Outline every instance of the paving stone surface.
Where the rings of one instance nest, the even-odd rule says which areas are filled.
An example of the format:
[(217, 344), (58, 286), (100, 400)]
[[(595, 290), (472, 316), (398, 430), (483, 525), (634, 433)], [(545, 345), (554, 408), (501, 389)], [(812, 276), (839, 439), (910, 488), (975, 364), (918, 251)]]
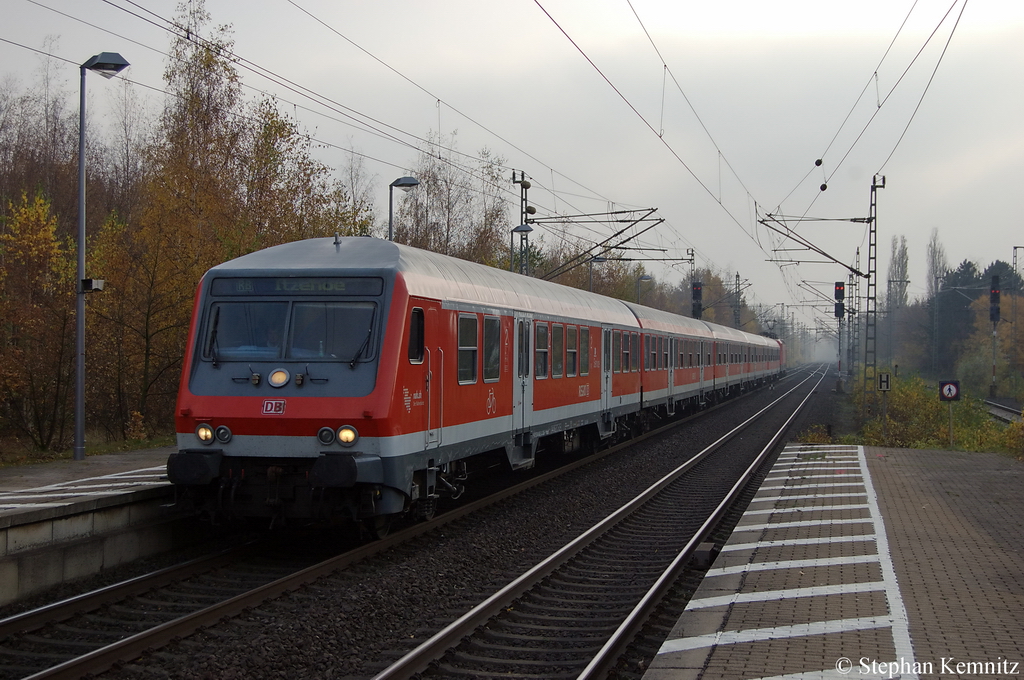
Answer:
[(646, 675), (644, 680), (867, 678), (1024, 677), (1024, 463), (996, 454), (853, 447), (859, 460), (851, 462), (849, 447), (823, 451), (788, 449), (767, 479)]

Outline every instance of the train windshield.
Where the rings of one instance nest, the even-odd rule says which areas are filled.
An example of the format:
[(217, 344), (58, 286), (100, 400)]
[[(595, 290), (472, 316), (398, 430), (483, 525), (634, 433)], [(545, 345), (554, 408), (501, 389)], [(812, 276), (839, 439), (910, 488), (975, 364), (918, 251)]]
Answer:
[(368, 301), (334, 302), (303, 300), (292, 302), (263, 301), (259, 302), (240, 301), (218, 302), (213, 304), (203, 352), (204, 358), (213, 361), (268, 361), (281, 359), (355, 362), (369, 360), (374, 355), (373, 334), (376, 304)]

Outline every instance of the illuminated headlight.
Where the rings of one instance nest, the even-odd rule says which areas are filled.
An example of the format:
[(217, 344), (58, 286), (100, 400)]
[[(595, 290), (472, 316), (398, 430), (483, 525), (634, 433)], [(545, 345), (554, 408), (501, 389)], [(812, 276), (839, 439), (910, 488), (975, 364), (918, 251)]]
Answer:
[(287, 384), (290, 378), (290, 373), (285, 369), (279, 368), (272, 371), (269, 376), (268, 381), (271, 386), (277, 388), (281, 387)]
[(217, 441), (222, 444), (227, 444), (232, 439), (232, 431), (227, 427), (223, 425), (216, 427), (214, 434)]
[(214, 438), (214, 430), (209, 424), (201, 424), (196, 427), (195, 433), (200, 442), (206, 445), (211, 444)]
[(359, 436), (357, 431), (354, 427), (346, 425), (339, 428), (337, 432), (338, 441), (342, 446), (349, 447), (355, 444), (358, 440)]
[(318, 441), (325, 446), (334, 442), (335, 438), (335, 434), (334, 430), (328, 427), (322, 427), (317, 434)]

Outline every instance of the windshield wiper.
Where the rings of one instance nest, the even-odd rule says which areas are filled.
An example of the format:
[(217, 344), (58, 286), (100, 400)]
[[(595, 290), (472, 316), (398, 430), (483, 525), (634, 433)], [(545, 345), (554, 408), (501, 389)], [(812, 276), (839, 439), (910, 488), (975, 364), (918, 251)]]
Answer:
[(372, 325), (370, 329), (369, 329), (363, 342), (355, 354), (349, 362), (350, 369), (354, 369), (354, 367), (357, 361), (361, 356), (368, 345), (371, 336), (372, 330)]
[(210, 338), (207, 349), (208, 354), (210, 354), (212, 358), (213, 366), (218, 368), (217, 349), (217, 336), (219, 320), (221, 310), (219, 306), (215, 313)]
[(355, 354), (349, 362), (350, 369), (354, 370), (354, 367), (357, 361), (362, 355), (369, 343), (372, 333), (374, 314), (372, 314), (366, 336), (363, 342), (358, 349)]

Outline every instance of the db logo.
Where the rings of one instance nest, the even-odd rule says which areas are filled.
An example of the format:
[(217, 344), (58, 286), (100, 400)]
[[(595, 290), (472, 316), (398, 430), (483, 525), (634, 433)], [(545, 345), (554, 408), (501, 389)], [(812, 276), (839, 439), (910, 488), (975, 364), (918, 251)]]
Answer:
[(285, 411), (286, 400), (272, 400), (268, 399), (263, 402), (262, 415), (283, 415)]

